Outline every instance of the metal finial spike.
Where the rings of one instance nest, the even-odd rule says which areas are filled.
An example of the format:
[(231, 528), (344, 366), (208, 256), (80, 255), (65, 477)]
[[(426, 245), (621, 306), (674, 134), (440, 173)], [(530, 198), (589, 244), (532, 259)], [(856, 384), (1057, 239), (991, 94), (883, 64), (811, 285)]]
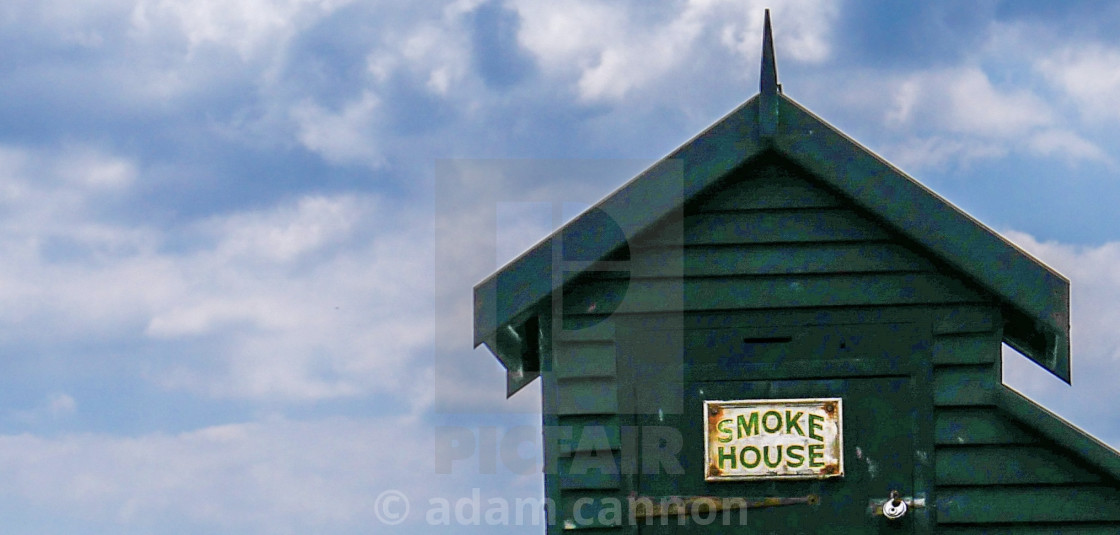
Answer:
[(779, 94), (781, 89), (778, 82), (769, 8), (765, 12), (764, 35), (760, 82), (759, 117), (759, 134), (764, 139), (771, 139), (777, 134), (779, 119)]
[(772, 94), (779, 92), (776, 64), (769, 8), (765, 12), (764, 32), (761, 71), (760, 86), (760, 93), (765, 94), (769, 93)]

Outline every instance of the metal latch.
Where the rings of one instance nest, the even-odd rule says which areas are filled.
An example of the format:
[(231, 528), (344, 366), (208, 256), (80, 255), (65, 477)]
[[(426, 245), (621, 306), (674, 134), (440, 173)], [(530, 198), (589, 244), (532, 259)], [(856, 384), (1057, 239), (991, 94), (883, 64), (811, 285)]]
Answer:
[(889, 498), (885, 500), (870, 500), (868, 512), (873, 515), (880, 516), (884, 516), (890, 519), (898, 519), (905, 515), (908, 510), (925, 508), (926, 504), (925, 497), (914, 498), (910, 497), (901, 497), (897, 490), (892, 490)]
[(727, 510), (749, 509), (801, 504), (816, 505), (820, 501), (817, 495), (812, 494), (802, 497), (762, 497), (690, 496), (654, 497), (631, 497), (633, 518), (669, 517), (674, 516), (689, 515), (695, 512), (715, 512)]

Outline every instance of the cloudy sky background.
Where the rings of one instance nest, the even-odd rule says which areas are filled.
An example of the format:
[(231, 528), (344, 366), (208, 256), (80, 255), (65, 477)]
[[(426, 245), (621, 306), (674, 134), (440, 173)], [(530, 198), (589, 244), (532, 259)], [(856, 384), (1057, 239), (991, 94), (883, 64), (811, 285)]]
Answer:
[[(773, 8), (780, 79), (785, 93), (1071, 278), (1073, 290), (1073, 387), (1066, 386), (1015, 354), (1005, 355), (1005, 380), (1113, 446), (1120, 446), (1120, 218), (1120, 4), (970, 1), (919, 4), (887, 2), (684, 0), (662, 2), (485, 0), (405, 2), (338, 0), (9, 0), (0, 7), (0, 487), (0, 520), (6, 533), (540, 533), (541, 526), (427, 527), (423, 519), (430, 500), (472, 498), (540, 498), (538, 385), (505, 401), (502, 369), (484, 349), (471, 350), (471, 286), (569, 216), (610, 191), (757, 92), (763, 7)], [(443, 472), (433, 461), (438, 434), (468, 440), (479, 453)], [(393, 529), (378, 522), (375, 500), (392, 488), (412, 500), (410, 517)], [(517, 448), (502, 463), (493, 450), (503, 436)]]

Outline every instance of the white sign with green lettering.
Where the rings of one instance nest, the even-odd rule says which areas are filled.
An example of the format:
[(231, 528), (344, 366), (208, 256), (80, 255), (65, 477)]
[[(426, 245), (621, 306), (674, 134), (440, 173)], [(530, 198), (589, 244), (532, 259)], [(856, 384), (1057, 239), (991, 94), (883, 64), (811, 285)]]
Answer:
[(719, 401), (709, 400), (704, 402), (706, 481), (755, 479), (797, 479), (843, 477), (842, 401), (839, 397), (818, 399), (776, 399)]

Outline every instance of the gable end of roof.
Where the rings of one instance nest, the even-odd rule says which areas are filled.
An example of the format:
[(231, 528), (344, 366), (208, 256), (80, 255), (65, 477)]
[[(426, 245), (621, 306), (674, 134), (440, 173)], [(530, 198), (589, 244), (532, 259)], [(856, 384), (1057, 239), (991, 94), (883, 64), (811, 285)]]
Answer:
[[(759, 126), (759, 96), (751, 99), (633, 179), (475, 287), (474, 343), (487, 345), (511, 373), (529, 371), (519, 360), (526, 349), (504, 349), (497, 336), (502, 328), (518, 329), (544, 308), (547, 298), (583, 272), (562, 265), (560, 252), (566, 235), (601, 237), (580, 245), (583, 265), (590, 266), (593, 258), (601, 259), (725, 177), (731, 171), (763, 153), (771, 150), (798, 164), (858, 206), (866, 210), (999, 299), (1005, 308), (1007, 343), (1061, 379), (1070, 382), (1069, 347), (1069, 281), (781, 93), (776, 95), (780, 119), (775, 133), (763, 136)], [(609, 216), (622, 232), (607, 235), (593, 232), (601, 214)]]

